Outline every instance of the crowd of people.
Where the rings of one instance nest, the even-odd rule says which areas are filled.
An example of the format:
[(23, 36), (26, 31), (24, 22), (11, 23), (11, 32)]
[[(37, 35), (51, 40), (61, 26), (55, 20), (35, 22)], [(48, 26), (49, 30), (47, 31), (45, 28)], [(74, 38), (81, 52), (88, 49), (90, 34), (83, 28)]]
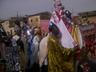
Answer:
[(23, 21), (23, 25), (21, 27), (20, 22), (21, 21), (17, 20), (15, 22), (15, 26), (13, 26), (18, 28), (15, 28), (15, 34), (13, 35), (9, 32), (6, 33), (2, 26), (0, 26), (0, 43), (4, 43), (5, 47), (5, 55), (4, 57), (6, 61), (6, 71), (17, 71), (17, 72), (21, 71), (32, 72), (30, 71), (34, 72), (38, 72), (40, 68), (39, 67), (39, 58), (38, 54), (39, 50), (39, 46), (41, 39), (45, 37), (45, 34), (42, 34), (40, 27), (33, 26), (33, 27), (28, 24), (27, 20), (24, 19)]
[[(87, 48), (83, 47), (84, 46), (82, 40), (82, 38), (78, 25), (75, 25), (73, 21), (72, 22), (71, 12), (67, 10), (65, 10), (60, 0), (53, 0), (55, 1), (54, 8), (55, 6), (55, 10), (53, 13), (48, 25), (48, 33), (42, 33), (40, 27), (30, 25), (28, 22), (27, 18), (24, 18), (22, 26), (19, 21), (18, 18), (15, 22), (15, 27), (14, 25), (15, 30), (15, 34), (13, 35), (9, 32), (6, 33), (2, 27), (1, 25), (0, 28), (0, 35), (1, 41), (5, 46), (5, 58), (4, 56), (6, 63), (6, 71), (9, 72), (46, 72), (91, 72), (90, 69), (91, 71), (89, 64), (91, 65), (91, 63), (88, 63), (88, 58), (87, 54), (88, 54)], [(94, 70), (96, 70), (95, 67)]]

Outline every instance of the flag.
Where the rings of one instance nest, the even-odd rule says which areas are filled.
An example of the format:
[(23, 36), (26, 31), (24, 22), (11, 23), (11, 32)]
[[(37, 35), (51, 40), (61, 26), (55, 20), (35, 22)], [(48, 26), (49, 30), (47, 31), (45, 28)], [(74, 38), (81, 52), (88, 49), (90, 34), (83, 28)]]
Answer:
[(38, 54), (39, 60), (39, 64), (41, 68), (43, 64), (43, 63), (47, 56), (48, 52), (47, 44), (49, 36), (49, 33), (47, 36), (42, 39), (39, 45), (40, 45)]

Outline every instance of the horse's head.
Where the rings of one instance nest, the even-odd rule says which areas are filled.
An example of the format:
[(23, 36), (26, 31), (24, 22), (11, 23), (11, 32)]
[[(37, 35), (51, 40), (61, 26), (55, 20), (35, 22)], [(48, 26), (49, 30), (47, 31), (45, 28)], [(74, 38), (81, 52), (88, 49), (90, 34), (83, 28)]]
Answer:
[(52, 22), (50, 22), (49, 27), (49, 32), (50, 32), (55, 36), (59, 38), (61, 38), (61, 33), (58, 27)]

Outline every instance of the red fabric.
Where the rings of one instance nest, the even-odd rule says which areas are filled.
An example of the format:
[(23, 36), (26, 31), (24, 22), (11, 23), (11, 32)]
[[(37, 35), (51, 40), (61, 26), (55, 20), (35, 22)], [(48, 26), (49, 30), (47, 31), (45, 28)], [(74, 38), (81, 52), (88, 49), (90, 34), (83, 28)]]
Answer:
[(70, 23), (69, 24), (66, 18), (64, 18), (63, 21), (67, 28), (70, 33), (72, 32), (72, 27)]
[(61, 17), (59, 13), (56, 11), (55, 10), (57, 16), (59, 19), (60, 22)]

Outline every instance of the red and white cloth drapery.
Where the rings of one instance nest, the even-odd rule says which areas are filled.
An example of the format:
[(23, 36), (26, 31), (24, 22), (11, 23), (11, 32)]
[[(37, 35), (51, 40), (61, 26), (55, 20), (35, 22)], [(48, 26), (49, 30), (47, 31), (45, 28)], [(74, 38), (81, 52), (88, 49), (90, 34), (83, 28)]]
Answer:
[(59, 20), (59, 19), (55, 12), (54, 13), (53, 15), (55, 16), (51, 17), (50, 21), (54, 23), (55, 25), (56, 23), (56, 25), (59, 29), (62, 35), (61, 39), (61, 43), (63, 47), (68, 48), (74, 48), (74, 40), (71, 35), (67, 28), (66, 27), (62, 19)]
[(55, 2), (55, 11), (54, 11), (50, 20), (51, 23), (52, 21), (55, 25), (56, 23), (56, 25), (59, 29), (62, 35), (61, 39), (61, 43), (63, 47), (68, 48), (74, 48), (74, 46), (75, 42), (70, 33), (65, 25), (64, 21), (62, 19), (62, 12), (61, 14), (62, 11), (60, 7), (62, 6), (60, 6), (61, 2), (60, 0), (54, 0)]

